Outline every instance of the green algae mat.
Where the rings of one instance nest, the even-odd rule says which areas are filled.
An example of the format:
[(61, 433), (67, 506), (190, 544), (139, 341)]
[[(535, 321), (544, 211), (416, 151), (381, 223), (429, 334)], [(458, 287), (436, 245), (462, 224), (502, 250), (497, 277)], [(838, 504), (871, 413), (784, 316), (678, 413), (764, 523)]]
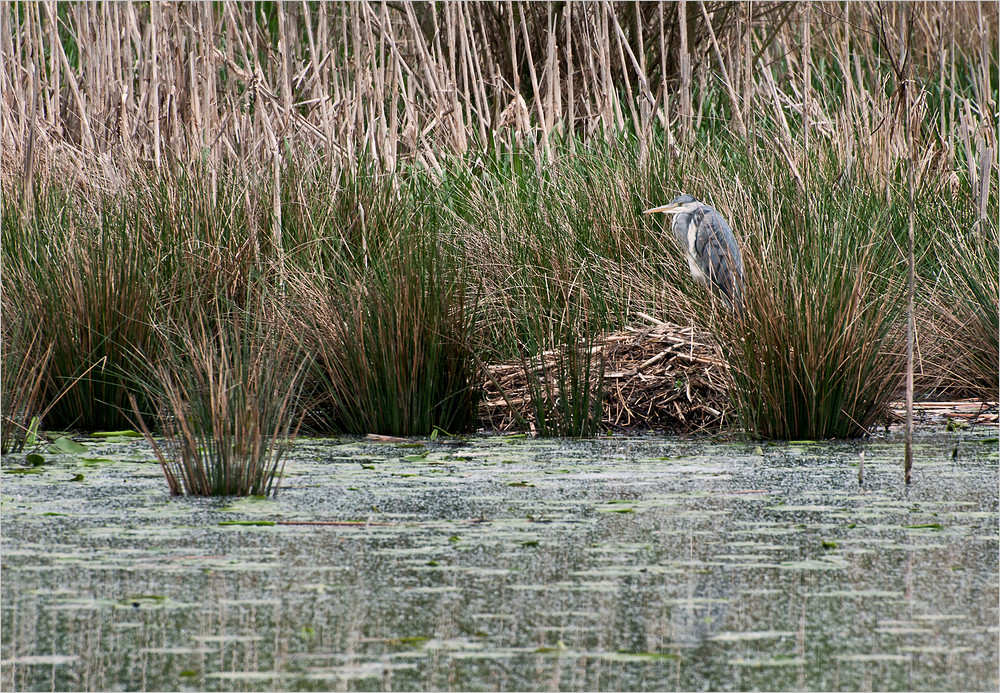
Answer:
[(981, 432), (922, 432), (917, 440), (913, 485), (902, 485), (902, 440), (894, 435), (857, 442), (740, 443), (653, 437), (564, 440), (488, 437), (393, 444), (351, 438), (298, 441), (287, 463), (281, 489), (273, 498), (172, 499), (145, 443), (125, 436), (78, 438), (84, 449), (56, 450), (29, 464), (24, 455), (5, 457), (0, 475), (2, 636), (0, 688), (10, 690), (998, 690), (998, 447), (995, 429)]

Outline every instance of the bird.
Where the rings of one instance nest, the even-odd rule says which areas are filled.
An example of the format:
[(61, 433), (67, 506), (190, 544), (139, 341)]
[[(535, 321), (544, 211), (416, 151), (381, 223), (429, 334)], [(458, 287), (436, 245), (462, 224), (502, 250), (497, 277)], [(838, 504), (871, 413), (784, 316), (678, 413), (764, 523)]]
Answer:
[(665, 213), (674, 215), (672, 222), (672, 231), (686, 258), (693, 278), (708, 287), (719, 296), (729, 308), (742, 314), (744, 273), (740, 249), (732, 229), (722, 215), (714, 208), (691, 195), (685, 194), (674, 198), (668, 204), (645, 210), (644, 214)]

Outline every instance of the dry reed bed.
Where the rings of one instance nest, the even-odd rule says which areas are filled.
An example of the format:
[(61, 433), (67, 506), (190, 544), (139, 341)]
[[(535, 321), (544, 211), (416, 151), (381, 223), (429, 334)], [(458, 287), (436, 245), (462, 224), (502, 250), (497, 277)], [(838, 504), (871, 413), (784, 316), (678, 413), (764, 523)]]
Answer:
[[(320, 153), (342, 167), (369, 156), (390, 172), (409, 162), (441, 173), (444, 158), (498, 146), (532, 144), (538, 157), (550, 156), (552, 139), (572, 133), (586, 140), (629, 129), (638, 138), (642, 159), (649, 155), (655, 129), (664, 128), (677, 149), (706, 127), (722, 126), (747, 136), (748, 147), (778, 146), (798, 174), (807, 164), (796, 142), (828, 141), (865, 170), (888, 171), (908, 150), (895, 92), (905, 72), (899, 61), (908, 35), (916, 86), (907, 108), (919, 124), (915, 139), (921, 173), (961, 163), (974, 183), (995, 160), (995, 88), (997, 4), (974, 2), (885, 3), (675, 2), (460, 3), (65, 3), (0, 1), (3, 175), (5, 190), (40, 170), (74, 171), (80, 183), (120, 186), (129, 170), (202, 161), (215, 170), (228, 160), (262, 167), (278, 179), (289, 150)], [(838, 90), (817, 89), (820, 71), (837, 73)], [(773, 121), (776, 140), (758, 126), (762, 117)], [(967, 74), (972, 90), (957, 90), (959, 74)]]
[[(604, 394), (600, 428), (616, 432), (654, 430), (688, 433), (719, 431), (732, 421), (731, 407), (726, 390), (727, 368), (718, 348), (709, 335), (691, 326), (684, 327), (639, 314), (651, 324), (604, 335), (592, 349), (592, 358), (604, 360)], [(532, 396), (524, 366), (520, 361), (489, 366), (480, 411), (480, 420), (491, 429), (504, 432), (522, 429), (522, 421), (527, 422), (529, 430), (534, 430)], [(558, 353), (546, 352), (542, 355), (549, 378), (539, 378), (553, 383), (557, 378), (550, 373), (557, 368)]]

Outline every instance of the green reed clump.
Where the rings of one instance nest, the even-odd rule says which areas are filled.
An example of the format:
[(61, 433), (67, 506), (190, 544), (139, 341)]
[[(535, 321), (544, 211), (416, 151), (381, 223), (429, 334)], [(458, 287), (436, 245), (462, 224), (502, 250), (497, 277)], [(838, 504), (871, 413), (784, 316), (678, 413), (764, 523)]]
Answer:
[(519, 318), (525, 323), (518, 332), (528, 335), (521, 352), (521, 365), (531, 401), (532, 421), (524, 423), (539, 435), (585, 437), (599, 434), (603, 404), (605, 363), (600, 341), (604, 307), (587, 295), (586, 288), (569, 281), (547, 283), (529, 299), (530, 305)]
[(297, 434), (300, 408), (299, 396), (307, 363), (289, 336), (289, 331), (276, 323), (274, 312), (259, 298), (249, 297), (249, 308), (237, 306), (206, 308), (203, 303), (193, 302), (184, 318), (170, 318), (161, 329), (162, 357), (149, 366), (150, 376), (141, 382), (142, 390), (155, 409), (155, 417), (164, 440), (154, 437), (143, 413), (133, 398), (133, 411), (160, 464), (172, 495), (267, 495), (278, 490), (285, 455)]
[[(317, 412), (326, 416), (325, 425), (344, 432), (398, 435), (428, 435), (437, 428), (453, 433), (475, 429), (481, 386), (473, 336), (475, 308), (474, 284), (445, 239), (431, 200), (419, 201), (411, 187), (392, 188), (391, 181), (363, 175), (344, 178), (328, 197), (314, 189), (308, 196), (313, 240), (301, 243), (292, 263), (299, 269), (288, 278), (297, 298), (294, 317), (305, 349), (316, 356), (312, 372)], [(297, 237), (306, 239), (308, 231), (298, 230)]]
[(137, 210), (125, 196), (101, 198), (91, 207), (52, 185), (27, 216), (9, 200), (4, 201), (2, 242), (4, 285), (12, 303), (18, 306), (18, 319), (37, 328), (37, 339), (49, 350), (45, 368), (33, 365), (45, 378), (44, 391), (37, 396), (48, 411), (46, 424), (50, 428), (108, 429), (127, 426), (129, 379), (124, 368), (131, 352), (152, 350), (152, 324), (159, 293), (159, 270), (156, 249), (143, 242), (138, 231)]
[(706, 310), (727, 359), (732, 376), (731, 397), (746, 431), (768, 438), (818, 438), (862, 436), (884, 416), (889, 402), (900, 386), (905, 359), (899, 327), (904, 319), (905, 257), (892, 240), (892, 232), (905, 223), (905, 217), (884, 206), (883, 198), (869, 181), (858, 180), (849, 188), (837, 186), (834, 167), (824, 168), (816, 161), (817, 172), (804, 195), (778, 161), (762, 159), (744, 163), (738, 174), (746, 184), (746, 194), (730, 201), (736, 229), (743, 229), (743, 255), (746, 275), (743, 317), (712, 303)]
[(416, 252), (405, 252), (394, 266), (381, 265), (340, 279), (313, 283), (302, 292), (307, 306), (303, 315), (307, 344), (316, 356), (315, 374), (319, 389), (318, 405), (329, 404), (332, 427), (350, 433), (376, 433), (392, 435), (427, 435), (437, 428), (453, 433), (474, 430), (480, 393), (477, 364), (471, 345), (471, 308), (465, 286)]

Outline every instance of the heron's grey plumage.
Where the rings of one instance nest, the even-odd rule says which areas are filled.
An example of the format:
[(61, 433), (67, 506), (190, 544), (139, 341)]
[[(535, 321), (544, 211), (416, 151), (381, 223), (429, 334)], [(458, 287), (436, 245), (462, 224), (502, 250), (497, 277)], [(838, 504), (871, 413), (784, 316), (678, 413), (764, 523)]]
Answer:
[(732, 308), (742, 312), (743, 292), (743, 268), (740, 250), (731, 227), (717, 210), (689, 195), (680, 195), (666, 205), (651, 209), (646, 212), (662, 211), (675, 214), (672, 224), (672, 230), (688, 261), (692, 276), (716, 292)]

